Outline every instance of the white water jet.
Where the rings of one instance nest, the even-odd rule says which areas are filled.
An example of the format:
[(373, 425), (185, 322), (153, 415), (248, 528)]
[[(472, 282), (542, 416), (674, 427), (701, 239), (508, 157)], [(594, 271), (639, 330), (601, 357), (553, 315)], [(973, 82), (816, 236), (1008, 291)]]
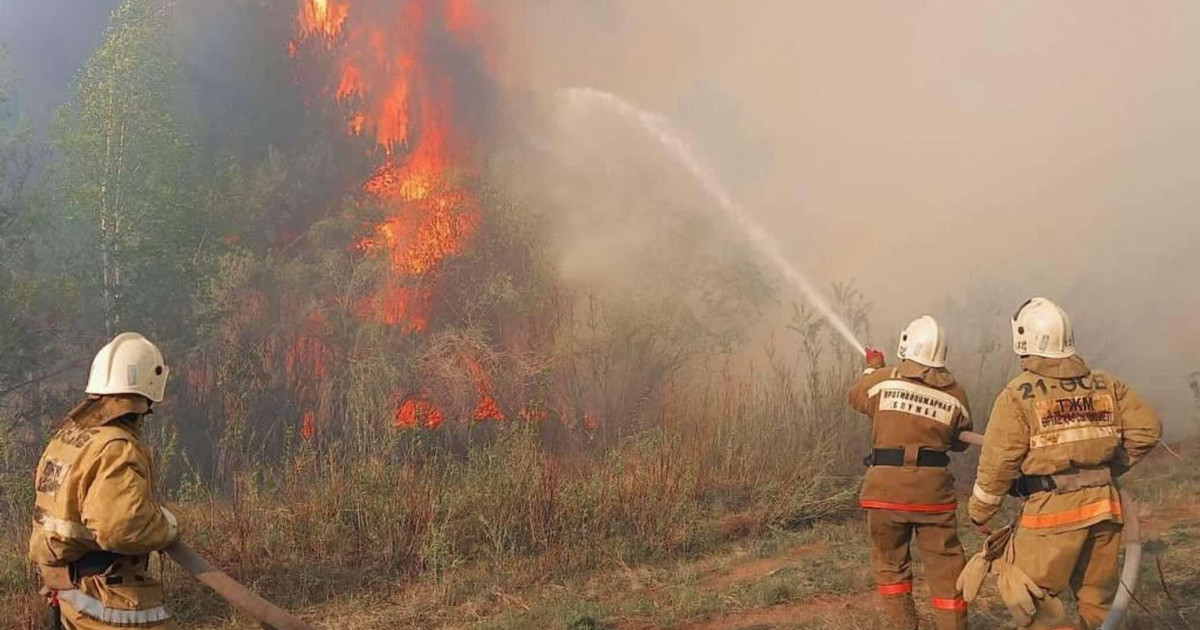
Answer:
[(727, 214), (743, 231), (759, 252), (773, 264), (807, 299), (838, 333), (860, 353), (865, 354), (864, 346), (824, 297), (796, 267), (783, 256), (773, 239), (747, 215), (743, 207), (734, 200), (711, 171), (702, 163), (680, 133), (676, 132), (667, 118), (644, 110), (616, 95), (591, 88), (574, 88), (563, 91), (568, 107), (577, 108), (592, 104), (600, 106), (639, 126), (658, 140), (668, 153), (690, 172), (696, 178), (707, 193), (725, 210)]

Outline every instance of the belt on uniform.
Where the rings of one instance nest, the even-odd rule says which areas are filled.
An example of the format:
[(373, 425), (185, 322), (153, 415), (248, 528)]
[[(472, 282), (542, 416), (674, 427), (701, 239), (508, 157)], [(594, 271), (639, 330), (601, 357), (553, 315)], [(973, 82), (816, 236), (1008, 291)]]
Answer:
[(125, 558), (136, 559), (136, 557), (124, 555), (106, 551), (90, 551), (74, 562), (69, 565), (71, 581), (76, 583), (79, 579), (104, 574), (118, 562)]
[(1053, 477), (1049, 475), (1021, 475), (1011, 486), (1008, 493), (1011, 496), (1017, 497), (1030, 496), (1036, 493), (1043, 492), (1051, 492), (1057, 489), (1057, 485)]
[[(862, 462), (867, 466), (889, 466), (900, 467), (905, 466), (905, 450), (898, 448), (877, 448)], [(923, 448), (919, 448), (916, 466), (921, 467), (947, 467), (950, 462), (949, 455), (944, 452)]]
[(1029, 496), (1041, 492), (1056, 492), (1068, 493), (1082, 488), (1107, 486), (1113, 484), (1113, 475), (1111, 469), (1106, 466), (1098, 466), (1083, 468), (1073, 468), (1054, 475), (1022, 475), (1015, 480), (1009, 490), (1009, 494), (1016, 497)]

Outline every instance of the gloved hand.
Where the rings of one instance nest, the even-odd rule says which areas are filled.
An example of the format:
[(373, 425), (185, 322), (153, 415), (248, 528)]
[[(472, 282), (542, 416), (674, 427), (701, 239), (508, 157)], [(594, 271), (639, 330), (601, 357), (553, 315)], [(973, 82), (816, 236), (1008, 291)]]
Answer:
[(1012, 534), (1012, 526), (1006, 526), (990, 534), (979, 553), (975, 554), (968, 562), (958, 578), (956, 585), (957, 589), (963, 593), (963, 599), (968, 602), (973, 601), (977, 596), (987, 575), (991, 572), (994, 561), (1002, 557)]
[(1019, 627), (1025, 627), (1030, 625), (1037, 614), (1039, 603), (1047, 597), (1047, 593), (1041, 588), (1022, 570), (1004, 560), (998, 560), (992, 563), (998, 575), (997, 585), (1001, 598), (1012, 615), (1014, 620)]
[(878, 369), (882, 368), (886, 365), (885, 361), (886, 361), (884, 353), (878, 349), (870, 348), (866, 348), (866, 359), (868, 367), (872, 369)]
[(982, 587), (984, 581), (990, 570), (992, 561), (986, 558), (986, 549), (976, 554), (969, 560), (957, 579), (956, 588), (961, 593), (964, 600), (969, 603), (975, 600)]

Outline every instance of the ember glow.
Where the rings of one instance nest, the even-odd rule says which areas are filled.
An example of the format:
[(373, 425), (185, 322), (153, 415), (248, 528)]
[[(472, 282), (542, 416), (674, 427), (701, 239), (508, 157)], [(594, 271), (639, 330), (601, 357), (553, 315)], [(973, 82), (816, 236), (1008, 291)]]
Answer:
[[(386, 258), (390, 272), (382, 288), (358, 305), (360, 316), (415, 334), (429, 331), (440, 268), (469, 247), (479, 222), (479, 201), (465, 181), (473, 174), (471, 148), (479, 143), (471, 127), (458, 119), (469, 102), (453, 69), (465, 58), (483, 61), (481, 46), (483, 22), (473, 0), (300, 0), (291, 54), (300, 62), (307, 56), (329, 61), (333, 70), (322, 89), (326, 104), (342, 115), (345, 134), (370, 139), (378, 166), (362, 183), (361, 194), (385, 208), (385, 219), (369, 226), (356, 248), (365, 255)], [(395, 420), (397, 427), (435, 427), (443, 423), (443, 412), (423, 394), (403, 396)], [(478, 384), (479, 403), (469, 418), (478, 421), (505, 417), (493, 396), (490, 378), (480, 370), (470, 370)]]
[(420, 397), (413, 396), (406, 399), (401, 405), (396, 415), (395, 424), (396, 428), (410, 428), (423, 427), (431, 429), (435, 429), (443, 423), (443, 414), (437, 406)]

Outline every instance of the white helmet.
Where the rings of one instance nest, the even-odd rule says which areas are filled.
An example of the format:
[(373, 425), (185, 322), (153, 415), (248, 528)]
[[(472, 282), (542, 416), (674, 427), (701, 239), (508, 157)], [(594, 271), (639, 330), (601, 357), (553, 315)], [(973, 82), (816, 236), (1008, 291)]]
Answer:
[(926, 315), (911, 322), (904, 330), (901, 335), (897, 356), (902, 360), (907, 359), (928, 367), (942, 368), (946, 365), (947, 346), (945, 332), (937, 321), (931, 316)]
[(1045, 298), (1033, 298), (1021, 306), (1012, 319), (1013, 340), (1015, 353), (1022, 356), (1030, 355), (1056, 359), (1068, 358), (1075, 355), (1073, 328), (1069, 317), (1065, 311), (1056, 304)]
[(169, 371), (158, 348), (144, 337), (136, 333), (123, 333), (116, 337), (99, 351), (93, 361), (85, 393), (92, 395), (139, 394), (155, 402), (162, 402)]

